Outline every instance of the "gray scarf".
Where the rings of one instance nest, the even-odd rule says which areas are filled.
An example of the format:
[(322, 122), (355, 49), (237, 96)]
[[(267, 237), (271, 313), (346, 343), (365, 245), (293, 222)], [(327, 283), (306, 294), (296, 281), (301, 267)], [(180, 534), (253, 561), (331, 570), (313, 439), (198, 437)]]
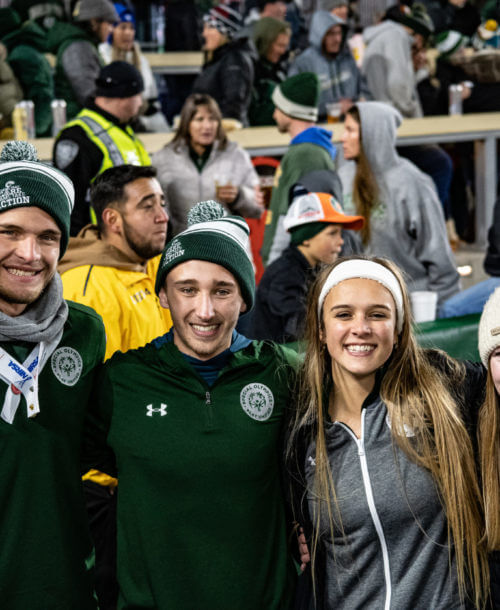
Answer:
[(68, 307), (66, 302), (63, 298), (62, 282), (59, 273), (56, 273), (40, 297), (19, 316), (12, 317), (0, 312), (0, 340), (9, 342), (22, 341), (37, 343), (43, 341), (48, 342), (55, 338), (62, 330), (68, 316)]

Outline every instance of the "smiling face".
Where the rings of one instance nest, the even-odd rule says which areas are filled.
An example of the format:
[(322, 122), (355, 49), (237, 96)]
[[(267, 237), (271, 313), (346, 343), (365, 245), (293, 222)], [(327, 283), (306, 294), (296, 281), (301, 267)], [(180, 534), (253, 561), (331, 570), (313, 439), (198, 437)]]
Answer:
[(189, 124), (189, 134), (191, 146), (206, 147), (212, 145), (216, 138), (219, 122), (215, 116), (211, 113), (209, 108), (205, 105), (199, 105), (194, 115)]
[(494, 385), (495, 385), (496, 392), (500, 395), (500, 345), (492, 353), (490, 357), (490, 369)]
[(326, 297), (323, 307), (323, 316), (324, 328), (321, 332), (321, 340), (325, 343), (332, 360), (332, 377), (337, 383), (345, 377), (366, 378), (375, 378), (375, 373), (389, 358), (397, 339), (395, 303), (390, 292), (377, 281), (366, 279), (356, 278), (343, 281), (335, 286)]
[(107, 208), (104, 215), (106, 222), (114, 225), (106, 231), (117, 229), (122, 239), (120, 249), (128, 254), (130, 259), (139, 262), (143, 262), (159, 254), (164, 248), (167, 232), (168, 217), (165, 206), (165, 198), (157, 178), (140, 178), (128, 183), (125, 187), (126, 202), (121, 206), (114, 208)]
[(344, 124), (344, 130), (341, 137), (341, 140), (343, 148), (344, 158), (347, 160), (355, 160), (359, 157), (361, 145), (360, 140), (360, 125), (351, 114), (347, 113)]
[(174, 331), (174, 343), (182, 353), (201, 360), (208, 360), (230, 347), (232, 335), (240, 314), (246, 310), (239, 286), (235, 278), (226, 268), (214, 263), (197, 260), (190, 260), (176, 266), (167, 275), (164, 286), (160, 291), (160, 302), (163, 307), (170, 308)]
[(55, 274), (60, 250), (61, 231), (52, 217), (38, 207), (23, 207), (0, 213), (0, 311), (10, 316), (16, 316), (22, 313), (27, 306), (38, 299)]

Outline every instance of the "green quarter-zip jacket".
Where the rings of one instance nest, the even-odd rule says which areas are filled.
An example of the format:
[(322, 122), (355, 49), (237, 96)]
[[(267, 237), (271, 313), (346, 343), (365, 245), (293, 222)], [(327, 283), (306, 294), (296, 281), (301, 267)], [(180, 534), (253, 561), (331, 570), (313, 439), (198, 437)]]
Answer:
[[(282, 425), (292, 383), (294, 352), (270, 343), (254, 342), (233, 354), (213, 385), (209, 387), (166, 335), (140, 349), (114, 355), (106, 364), (99, 402), (108, 407), (109, 431), (102, 429), (115, 455), (119, 482), (118, 519), (118, 577), (120, 588), (119, 609), (197, 610), (201, 608), (223, 610), (288, 609), (293, 592), (294, 571), (287, 549), (284, 506), (280, 476)], [(109, 466), (98, 460), (92, 465), (109, 472)]]
[[(23, 394), (12, 424), (0, 419), (0, 607), (10, 610), (89, 610), (98, 607), (93, 594), (92, 575), (93, 557), (80, 476), (82, 438), (97, 366), (103, 361), (105, 348), (104, 328), (100, 317), (89, 308), (68, 301), (69, 313), (60, 342), (46, 363), (39, 377), (39, 392), (40, 414), (28, 419), (26, 403)], [(21, 363), (34, 345), (3, 342), (0, 346)], [(0, 380), (0, 399), (3, 403), (8, 384)]]

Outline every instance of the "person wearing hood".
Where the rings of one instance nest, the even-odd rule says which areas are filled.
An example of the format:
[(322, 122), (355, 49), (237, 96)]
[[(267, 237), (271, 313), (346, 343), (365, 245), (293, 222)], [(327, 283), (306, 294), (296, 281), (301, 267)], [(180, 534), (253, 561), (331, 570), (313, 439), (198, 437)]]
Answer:
[(144, 101), (138, 119), (138, 131), (155, 132), (169, 132), (169, 126), (161, 110), (156, 82), (151, 68), (148, 61), (142, 52), (138, 43), (134, 40), (136, 28), (135, 16), (132, 10), (124, 4), (114, 3), (119, 19), (113, 30), (108, 41), (101, 43), (98, 48), (101, 59), (106, 65), (114, 61), (126, 61), (136, 67), (141, 73), (144, 83), (143, 97)]
[(317, 74), (320, 82), (319, 113), (319, 120), (325, 120), (327, 115), (326, 105), (333, 102), (341, 102), (342, 115), (358, 99), (371, 97), (365, 81), (346, 42), (347, 25), (343, 20), (327, 11), (317, 11), (313, 14), (309, 34), (309, 41), (310, 45), (304, 52), (300, 54), (290, 67), (289, 76), (304, 72), (313, 72)]
[(275, 87), (272, 98), (275, 108), (273, 116), (281, 133), (288, 133), (292, 138), (288, 149), (282, 160), (275, 177), (275, 183), (269, 209), (266, 218), (266, 225), (261, 253), (264, 265), (267, 265), (280, 256), (281, 252), (289, 245), (290, 237), (282, 225), (289, 206), (289, 193), (291, 188), (303, 175), (315, 170), (333, 170), (336, 150), (331, 141), (333, 133), (316, 125), (318, 118), (318, 104), (320, 89), (317, 74), (306, 72), (291, 77)]
[(22, 22), (22, 18), (14, 8), (0, 8), (0, 39), (7, 49), (7, 61), (22, 88), (24, 99), (31, 100), (34, 104), (36, 137), (45, 137), (51, 135), (52, 120), (51, 103), (55, 96), (52, 70), (45, 56), (47, 50), (46, 39), (47, 34), (42, 27), (33, 21)]
[(274, 105), (271, 98), (272, 93), (276, 85), (286, 80), (286, 61), (291, 35), (290, 25), (281, 20), (270, 17), (263, 17), (253, 25), (252, 37), (259, 56), (255, 64), (255, 73), (252, 91), (252, 98), (249, 110), (249, 121), (252, 126), (274, 125), (273, 117)]
[[(70, 239), (68, 249), (59, 266), (65, 298), (92, 308), (102, 317), (107, 337), (105, 359), (110, 358), (115, 352), (138, 348), (167, 332), (171, 325), (170, 311), (161, 307), (154, 291), (155, 279), (161, 253), (166, 241), (168, 217), (165, 208), (165, 199), (154, 168), (129, 165), (123, 165), (105, 170), (91, 186), (91, 201), (97, 217), (97, 225), (86, 225), (77, 236)], [(114, 490), (117, 484), (116, 479), (96, 470), (91, 470), (83, 476), (91, 531), (96, 544), (96, 591), (101, 609), (116, 608), (117, 591), (116, 576), (116, 522)]]
[(365, 224), (361, 234), (368, 254), (390, 258), (407, 274), (410, 291), (425, 290), (437, 292), (439, 305), (460, 290), (459, 277), (447, 237), (444, 217), (433, 182), (413, 164), (398, 155), (395, 147), (396, 131), (402, 120), (400, 113), (389, 105), (378, 102), (360, 102), (351, 108), (347, 113), (342, 141), (344, 157), (348, 162), (338, 170), (343, 186), (345, 211), (349, 214), (354, 213), (365, 216)]
[(108, 0), (81, 0), (76, 4), (73, 14), (73, 20), (70, 24), (58, 21), (48, 31), (48, 50), (56, 55), (55, 82), (55, 98), (67, 100), (67, 120), (73, 119), (85, 105), (86, 101), (96, 93), (96, 82), (101, 66), (101, 62), (97, 48), (98, 44), (107, 40), (113, 28), (113, 24), (119, 20), (113, 4)]
[(239, 13), (228, 6), (221, 5), (212, 8), (204, 17), (203, 37), (205, 42), (204, 47), (206, 58), (201, 72), (196, 79), (192, 89), (193, 93), (201, 93), (208, 94), (216, 100), (224, 118), (230, 118), (238, 120), (244, 125), (248, 125), (248, 110), (251, 98), (251, 91), (254, 78), (254, 61), (256, 57), (255, 48), (247, 37), (238, 36), (242, 26), (242, 19)]

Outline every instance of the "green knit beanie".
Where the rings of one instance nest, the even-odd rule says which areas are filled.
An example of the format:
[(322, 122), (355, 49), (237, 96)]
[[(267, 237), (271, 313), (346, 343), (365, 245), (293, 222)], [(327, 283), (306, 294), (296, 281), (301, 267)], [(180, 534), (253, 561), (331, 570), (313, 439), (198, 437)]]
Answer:
[(295, 227), (289, 230), (291, 237), (291, 244), (296, 245), (296, 246), (302, 244), (306, 240), (312, 238), (323, 230), (330, 225), (330, 223), (320, 222), (313, 222)]
[(32, 144), (22, 141), (10, 141), (5, 144), (0, 156), (0, 213), (19, 207), (38, 207), (47, 213), (54, 219), (61, 231), (60, 259), (65, 252), (69, 238), (70, 220), (74, 204), (74, 189), (72, 181), (64, 174), (58, 170), (38, 160), (36, 148)]
[(287, 79), (275, 87), (272, 96), (272, 100), (276, 107), (285, 114), (293, 118), (308, 121), (316, 122), (318, 117), (318, 106), (320, 91), (320, 86), (318, 77), (315, 73), (309, 72), (303, 72)]
[(156, 279), (155, 291), (158, 295), (163, 286), (167, 275), (175, 266), (190, 260), (199, 260), (211, 262), (222, 266), (232, 273), (239, 285), (243, 299), (249, 311), (253, 305), (255, 286), (254, 270), (249, 255), (249, 229), (244, 219), (238, 216), (225, 216), (224, 208), (215, 201), (205, 201), (197, 204), (190, 211), (188, 217), (188, 228), (170, 241), (166, 246), (161, 258)]
[(441, 32), (435, 36), (435, 44), (436, 48), (439, 52), (440, 58), (444, 59), (448, 59), (456, 52), (467, 45), (468, 39), (459, 32), (451, 30)]

